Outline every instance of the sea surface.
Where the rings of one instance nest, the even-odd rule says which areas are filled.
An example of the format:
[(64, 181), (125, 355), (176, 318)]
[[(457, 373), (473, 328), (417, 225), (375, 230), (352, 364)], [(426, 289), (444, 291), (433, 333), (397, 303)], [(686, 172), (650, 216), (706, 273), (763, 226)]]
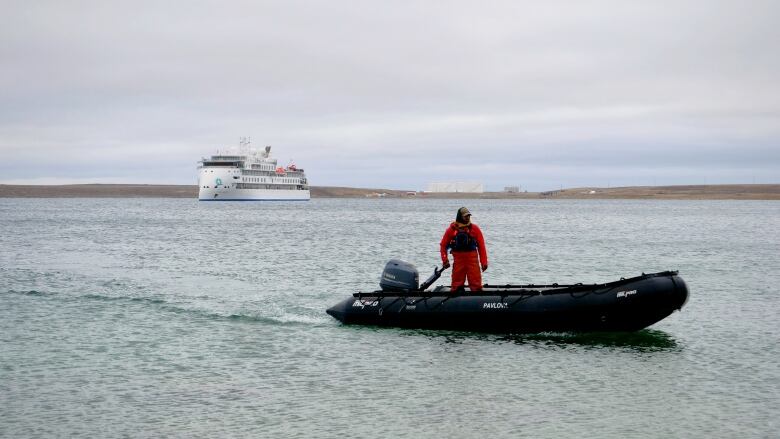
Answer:
[[(0, 437), (354, 437), (358, 438), (593, 437), (771, 438), (780, 436), (780, 256), (780, 202), (772, 201), (315, 199), (305, 203), (201, 203), (187, 199), (0, 199)], [(692, 292), (686, 307), (644, 331), (622, 334), (549, 333), (521, 335), (343, 326), (325, 313), (325, 309), (356, 291), (376, 290), (383, 265), (393, 257), (413, 262), (425, 279), (439, 262), (438, 241), (460, 206), (467, 205), (486, 236), (490, 261), (486, 283), (595, 283), (664, 270), (679, 270)]]

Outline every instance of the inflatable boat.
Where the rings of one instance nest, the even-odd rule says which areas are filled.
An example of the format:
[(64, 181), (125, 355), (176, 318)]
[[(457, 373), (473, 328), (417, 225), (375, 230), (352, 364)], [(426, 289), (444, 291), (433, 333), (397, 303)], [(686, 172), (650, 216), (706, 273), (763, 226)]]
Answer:
[(422, 284), (418, 284), (419, 275), (413, 265), (394, 259), (386, 266), (381, 278), (379, 291), (355, 293), (327, 310), (328, 314), (345, 324), (354, 324), (417, 328), (444, 329), (492, 332), (512, 332), (521, 333), (553, 331), (637, 331), (658, 322), (684, 306), (688, 298), (688, 287), (676, 270), (636, 276), (602, 284), (494, 285), (485, 284), (480, 292), (454, 291), (448, 286), (440, 286), (427, 290), (444, 270), (436, 268), (433, 275)]

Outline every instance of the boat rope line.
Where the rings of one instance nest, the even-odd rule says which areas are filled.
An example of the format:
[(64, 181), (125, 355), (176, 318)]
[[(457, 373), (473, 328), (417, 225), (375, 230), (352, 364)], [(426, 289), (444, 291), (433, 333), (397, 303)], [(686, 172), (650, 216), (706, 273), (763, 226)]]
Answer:
[[(679, 273), (676, 271), (668, 271), (660, 273), (646, 274), (640, 276), (602, 284), (586, 284), (580, 283), (563, 285), (555, 283), (548, 285), (491, 285), (485, 284), (486, 289), (482, 290), (480, 295), (505, 297), (512, 296), (523, 296), (563, 294), (571, 294), (574, 298), (579, 293), (584, 293), (582, 297), (588, 294), (602, 295), (630, 282), (657, 277), (673, 277)], [(424, 300), (435, 297), (445, 297), (445, 300), (463, 295), (475, 295), (473, 294), (412, 290), (405, 290), (401, 291), (381, 291), (352, 293), (354, 297), (358, 298), (364, 306), (363, 299), (377, 299), (389, 297), (418, 297)]]
[[(532, 297), (536, 296), (536, 294), (530, 294), (528, 295), (521, 295), (514, 301), (510, 304), (508, 302), (508, 307), (511, 307), (510, 308), (514, 306), (518, 303), (524, 300), (526, 300)], [(501, 302), (504, 302), (506, 296), (501, 296)]]
[[(437, 309), (450, 299), (470, 296), (470, 294), (461, 293), (441, 295), (427, 295), (423, 296), (413, 295), (414, 291), (406, 291), (406, 294), (386, 292), (363, 293), (361, 292), (353, 294), (362, 306), (371, 306), (376, 301), (378, 308), (378, 313), (381, 317), (386, 310), (390, 308), (399, 301), (403, 301), (404, 305), (398, 309), (398, 313), (403, 312), (407, 306), (415, 306), (423, 302), (430, 311)], [(624, 279), (613, 284), (599, 284), (585, 285), (581, 283), (562, 287), (555, 285), (560, 288), (549, 290), (516, 290), (504, 289), (496, 292), (509, 294), (490, 294), (487, 296), (498, 296), (501, 303), (505, 303), (507, 307), (511, 308), (521, 302), (537, 296), (546, 296), (558, 294), (569, 294), (572, 298), (579, 299), (591, 295), (604, 295), (625, 284)], [(677, 272), (667, 272), (663, 274), (670, 278), (673, 285), (677, 287), (674, 277)], [(443, 297), (443, 299), (431, 307), (427, 301), (435, 297)], [(382, 298), (395, 298), (390, 303), (382, 306)], [(648, 275), (644, 275), (631, 280), (642, 279), (659, 276)], [(598, 285), (602, 285), (608, 288), (600, 289), (586, 289)], [(507, 297), (518, 297), (511, 302), (506, 302)], [(386, 293), (400, 294), (391, 296)], [(584, 288), (579, 292), (577, 287)], [(406, 299), (414, 298), (410, 301)], [(385, 293), (381, 295), (376, 293)]]
[(451, 298), (455, 297), (459, 297), (458, 296), (450, 295), (446, 296), (445, 297), (445, 298), (433, 307), (431, 310), (435, 310), (441, 306)]
[[(676, 280), (675, 282), (674, 276), (671, 276), (670, 279), (674, 288), (674, 291), (677, 291), (679, 287), (678, 286)], [(683, 309), (682, 308), (682, 304), (679, 309), (678, 307), (679, 310)]]

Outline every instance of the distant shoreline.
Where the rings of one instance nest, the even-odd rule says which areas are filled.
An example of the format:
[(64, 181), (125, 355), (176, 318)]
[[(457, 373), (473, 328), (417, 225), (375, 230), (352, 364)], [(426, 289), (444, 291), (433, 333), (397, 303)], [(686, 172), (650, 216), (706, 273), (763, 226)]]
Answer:
[[(713, 185), (645, 186), (605, 188), (573, 188), (543, 192), (525, 192), (517, 193), (495, 192), (473, 193), (434, 193), (381, 189), (311, 186), (311, 198), (397, 198), (420, 199), (670, 199), (693, 200), (780, 200), (780, 184), (747, 184), (745, 185)], [(0, 198), (197, 198), (197, 185), (153, 185), (107, 184), (47, 185), (0, 185)]]
[[(321, 186), (312, 186), (311, 191), (312, 198), (351, 198), (468, 199), (649, 199), (672, 200), (780, 200), (780, 184), (725, 184), (721, 185), (658, 186), (641, 186), (606, 188), (587, 187), (583, 188), (573, 188), (543, 192), (528, 192), (440, 193), (405, 191), (390, 189), (375, 189)], [(41, 185), (0, 185), (0, 198), (198, 198), (198, 188), (194, 185), (105, 184)]]

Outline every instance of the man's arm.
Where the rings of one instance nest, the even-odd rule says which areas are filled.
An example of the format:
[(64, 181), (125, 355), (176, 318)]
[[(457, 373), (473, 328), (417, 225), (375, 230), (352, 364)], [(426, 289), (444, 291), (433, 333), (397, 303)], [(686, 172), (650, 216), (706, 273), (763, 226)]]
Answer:
[(453, 235), (453, 231), (452, 227), (448, 227), (444, 234), (440, 243), (440, 254), (443, 265), (445, 268), (449, 266), (449, 262), (447, 254), (447, 247), (452, 239)]
[(473, 230), (475, 239), (477, 240), (479, 257), (483, 272), (487, 269), (488, 265), (488, 258), (486, 246), (483, 235), (480, 228), (473, 224)]

